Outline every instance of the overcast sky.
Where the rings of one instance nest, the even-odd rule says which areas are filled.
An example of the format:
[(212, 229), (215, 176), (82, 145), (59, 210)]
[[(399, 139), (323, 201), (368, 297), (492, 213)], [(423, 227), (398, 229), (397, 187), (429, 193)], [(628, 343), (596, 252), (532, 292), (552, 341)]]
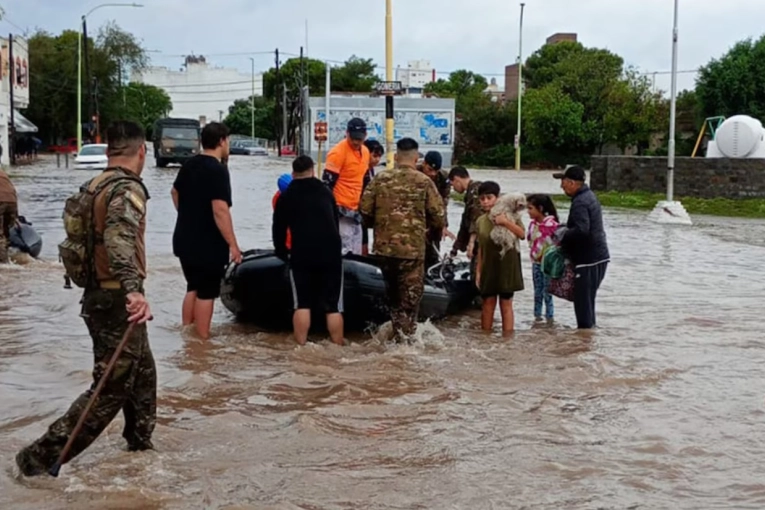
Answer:
[[(271, 52), (276, 48), (295, 55), (306, 42), (306, 19), (308, 23), (308, 52), (310, 57), (341, 61), (353, 54), (374, 59), (378, 65), (384, 66), (385, 0), (137, 0), (144, 8), (105, 7), (91, 14), (87, 21), (91, 31), (112, 19), (142, 40), (155, 64), (179, 69), (184, 54), (204, 54), (213, 65), (237, 67), (249, 73), (250, 63), (247, 55), (229, 55), (233, 53)], [(500, 88), (504, 86), (503, 68), (517, 59), (520, 3), (501, 0), (393, 0), (394, 65), (406, 65), (407, 60), (428, 59), (439, 73), (465, 68), (496, 78)], [(525, 57), (543, 44), (547, 36), (557, 32), (577, 32), (582, 44), (610, 49), (646, 73), (670, 71), (673, 0), (526, 0), (523, 53)], [(679, 70), (694, 70), (726, 52), (736, 41), (765, 34), (765, 0), (680, 0), (680, 29)], [(8, 21), (0, 22), (3, 32), (21, 32), (14, 25), (32, 31), (39, 27), (55, 34), (66, 28), (77, 29), (81, 15), (103, 2), (99, 0), (0, 0)], [(273, 64), (273, 56), (257, 55), (256, 66), (261, 72)], [(694, 73), (680, 74), (679, 89), (694, 87)], [(656, 76), (657, 86), (669, 90), (669, 74)]]

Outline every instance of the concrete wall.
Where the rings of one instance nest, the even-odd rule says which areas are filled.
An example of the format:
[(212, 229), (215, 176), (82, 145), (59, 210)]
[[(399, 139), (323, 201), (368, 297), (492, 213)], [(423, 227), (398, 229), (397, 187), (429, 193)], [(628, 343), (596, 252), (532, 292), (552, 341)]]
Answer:
[[(728, 198), (765, 198), (765, 159), (690, 158), (676, 158), (675, 166), (674, 189), (677, 196), (683, 196), (707, 198), (723, 197)], [(593, 156), (590, 179), (591, 187), (597, 191), (640, 191), (662, 193), (666, 191), (667, 179), (667, 157)]]
[[(450, 167), (453, 154), (455, 129), (455, 99), (395, 97), (394, 102), (394, 142), (405, 137), (412, 137), (419, 143), (421, 152), (436, 150), (442, 154), (444, 168)], [(385, 99), (381, 97), (334, 97), (330, 98), (329, 133), (329, 148), (345, 138), (346, 123), (353, 117), (361, 117), (368, 125), (368, 139), (376, 139), (385, 145)], [(309, 123), (307, 127), (306, 150), (315, 160), (317, 156), (317, 144), (313, 139), (313, 128), (315, 121), (326, 121), (325, 108), (325, 97), (311, 97), (309, 103)]]

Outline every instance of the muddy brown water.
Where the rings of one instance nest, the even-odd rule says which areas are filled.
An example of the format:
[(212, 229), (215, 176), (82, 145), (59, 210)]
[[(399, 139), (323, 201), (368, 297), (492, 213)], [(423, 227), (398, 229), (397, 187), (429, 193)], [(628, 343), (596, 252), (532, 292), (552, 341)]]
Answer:
[[(126, 453), (119, 416), (92, 446), (63, 469), (59, 478), (18, 479), (13, 457), (22, 446), (39, 436), (90, 382), (91, 343), (78, 313), (79, 290), (65, 290), (55, 245), (63, 238), (60, 216), (64, 199), (92, 173), (55, 168), (55, 161), (45, 160), (14, 172), (22, 213), (38, 227), (46, 243), (40, 260), (0, 269), (0, 508), (17, 509), (482, 509), (765, 508), (765, 443), (763, 439), (763, 274), (765, 222), (697, 216), (691, 229), (652, 225), (641, 212), (606, 210), (612, 261), (598, 303), (600, 329), (591, 334), (577, 333), (571, 305), (556, 299), (556, 324), (550, 327), (533, 324), (531, 269), (524, 256), (526, 290), (516, 295), (517, 332), (513, 339), (478, 332), (479, 318), (475, 311), (422, 327), (420, 342), (412, 347), (389, 346), (365, 335), (349, 335), (354, 344), (342, 349), (322, 340), (298, 349), (286, 333), (273, 334), (237, 324), (219, 303), (216, 309), (213, 341), (202, 345), (180, 329), (180, 303), (186, 287), (170, 245), (175, 216), (168, 192), (177, 170), (148, 167), (144, 174), (150, 192), (148, 233), (149, 271), (147, 290), (155, 315), (149, 332), (159, 371), (159, 404), (154, 453)], [(269, 247), (271, 202), (278, 174), (288, 171), (288, 163), (264, 158), (233, 157), (234, 223), (242, 248)], [(549, 172), (483, 171), (474, 177), (499, 180), (505, 190), (558, 192)], [(461, 207), (450, 205), (450, 221), (456, 227)]]

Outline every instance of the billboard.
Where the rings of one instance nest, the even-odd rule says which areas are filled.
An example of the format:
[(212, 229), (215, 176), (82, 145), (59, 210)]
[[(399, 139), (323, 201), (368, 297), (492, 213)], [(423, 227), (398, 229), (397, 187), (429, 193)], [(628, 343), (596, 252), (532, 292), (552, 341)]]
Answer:
[(28, 43), (24, 38), (18, 37), (13, 37), (13, 62), (10, 61), (10, 49), (9, 40), (4, 38), (0, 40), (1, 47), (0, 56), (0, 71), (2, 74), (3, 83), (10, 83), (14, 88), (14, 108), (21, 109), (28, 107), (29, 103), (30, 66), (29, 66)]
[[(417, 141), (421, 151), (436, 150), (442, 153), (445, 165), (449, 165), (454, 145), (455, 122), (454, 99), (418, 98), (396, 97), (394, 109), (394, 142), (409, 136)], [(354, 117), (362, 118), (367, 124), (369, 139), (375, 139), (385, 144), (385, 98), (331, 97), (329, 120), (326, 118), (325, 98), (310, 98), (310, 122), (312, 127), (317, 122), (324, 122), (328, 120), (328, 143), (330, 147), (341, 141), (345, 136), (347, 122)], [(306, 141), (312, 153), (316, 146), (310, 135)]]

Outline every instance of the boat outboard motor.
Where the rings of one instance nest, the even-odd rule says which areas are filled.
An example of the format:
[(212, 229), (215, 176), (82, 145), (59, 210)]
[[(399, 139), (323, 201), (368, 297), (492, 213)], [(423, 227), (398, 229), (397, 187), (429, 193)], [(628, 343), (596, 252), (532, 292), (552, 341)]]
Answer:
[(19, 216), (17, 225), (10, 230), (9, 240), (11, 246), (24, 253), (27, 253), (37, 259), (42, 249), (42, 238), (32, 227), (32, 223), (28, 222), (24, 216)]

